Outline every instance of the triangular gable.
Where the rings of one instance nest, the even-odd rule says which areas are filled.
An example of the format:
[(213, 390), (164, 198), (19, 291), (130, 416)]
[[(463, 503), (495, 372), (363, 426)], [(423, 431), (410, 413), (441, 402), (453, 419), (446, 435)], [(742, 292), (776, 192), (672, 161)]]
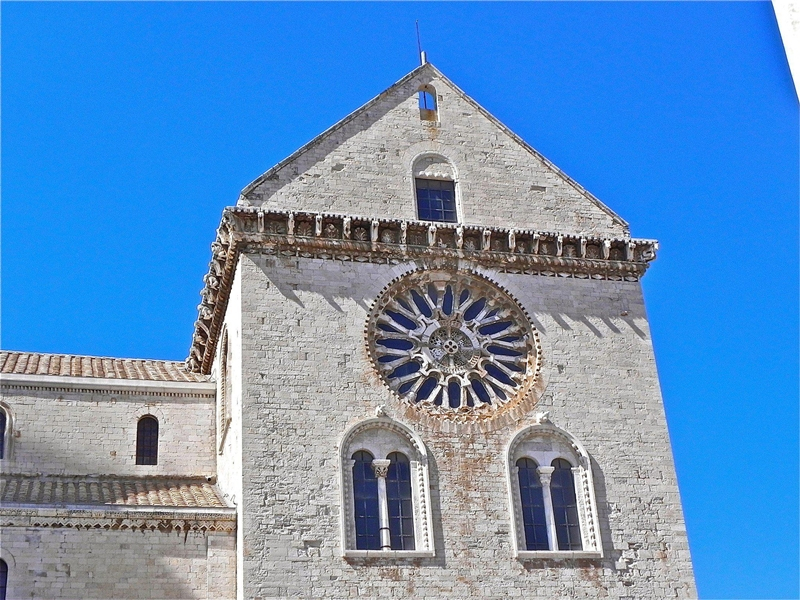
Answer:
[[(618, 236), (629, 235), (627, 223), (478, 104), (430, 63), (423, 64), (260, 176), (242, 191), (238, 204), (273, 209), (305, 210), (413, 220), (417, 218), (412, 170), (415, 158), (425, 155), (442, 155), (453, 165), (460, 201), (460, 220), (466, 224), (499, 226)], [(425, 85), (434, 87), (438, 99), (439, 117), (435, 123), (421, 119), (416, 92)]]

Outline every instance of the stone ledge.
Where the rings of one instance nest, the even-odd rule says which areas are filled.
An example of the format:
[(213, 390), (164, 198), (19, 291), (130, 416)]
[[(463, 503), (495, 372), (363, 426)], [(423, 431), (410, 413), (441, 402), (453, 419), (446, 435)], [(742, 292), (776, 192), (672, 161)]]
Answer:
[(551, 560), (595, 559), (599, 559), (603, 557), (602, 552), (596, 551), (517, 551), (516, 558), (522, 561), (529, 560), (538, 560), (542, 559)]

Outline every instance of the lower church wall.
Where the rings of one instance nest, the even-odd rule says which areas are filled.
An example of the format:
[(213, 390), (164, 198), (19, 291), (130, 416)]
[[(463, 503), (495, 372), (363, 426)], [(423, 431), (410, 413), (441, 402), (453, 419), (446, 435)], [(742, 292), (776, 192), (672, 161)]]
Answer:
[(8, 583), (7, 598), (70, 599), (145, 599), (228, 600), (236, 597), (236, 563), (235, 534), (209, 534), (201, 532), (116, 531), (86, 529), (5, 527), (0, 532), (0, 557), (8, 564)]

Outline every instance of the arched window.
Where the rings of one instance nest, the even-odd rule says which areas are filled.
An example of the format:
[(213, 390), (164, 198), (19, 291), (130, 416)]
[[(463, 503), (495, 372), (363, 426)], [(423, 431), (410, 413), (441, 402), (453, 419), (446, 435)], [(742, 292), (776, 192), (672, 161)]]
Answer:
[(342, 475), (342, 506), (343, 554), (347, 556), (387, 556), (395, 554), (418, 557), (429, 557), (434, 555), (431, 531), (427, 455), (421, 440), (404, 426), (385, 417), (366, 420), (352, 428), (345, 436), (341, 444)]
[(436, 92), (432, 85), (425, 85), (419, 88), (418, 94), (420, 117), (421, 120), (426, 121), (438, 121), (438, 110), (436, 98)]
[(388, 511), (391, 545), (392, 549), (405, 550), (415, 550), (414, 535), (413, 510), (410, 465), (408, 458), (400, 452), (393, 452), (386, 457), (390, 462), (386, 479)]
[(525, 548), (529, 551), (544, 551), (549, 550), (544, 500), (542, 487), (537, 470), (538, 466), (534, 460), (524, 457), (517, 460), (518, 479), (525, 540)]
[(0, 459), (4, 459), (5, 455), (6, 439), (5, 441), (6, 435), (7, 415), (5, 410), (0, 406)]
[(158, 451), (158, 441), (159, 425), (157, 419), (152, 416), (148, 415), (140, 419), (137, 426), (136, 455), (136, 465), (157, 465)]
[(532, 558), (552, 556), (556, 553), (565, 553), (578, 557), (602, 557), (602, 551), (591, 470), (591, 460), (582, 445), (569, 434), (552, 424), (546, 416), (541, 416), (540, 423), (524, 429), (513, 438), (508, 450), (513, 531), (516, 553), (519, 558)]
[(553, 512), (557, 536), (559, 550), (582, 550), (580, 527), (574, 481), (571, 464), (563, 459), (554, 459), (551, 465), (554, 469), (551, 477), (550, 488)]
[(0, 559), (0, 600), (6, 600), (7, 587), (8, 577), (8, 565), (4, 560)]
[(356, 548), (360, 550), (379, 550), (381, 546), (380, 537), (379, 504), (378, 499), (378, 481), (375, 475), (372, 463), (374, 457), (367, 451), (357, 451), (352, 457), (354, 511), (356, 540)]
[(418, 219), (427, 221), (442, 222), (458, 222), (454, 168), (447, 159), (438, 155), (426, 155), (416, 160), (413, 168)]

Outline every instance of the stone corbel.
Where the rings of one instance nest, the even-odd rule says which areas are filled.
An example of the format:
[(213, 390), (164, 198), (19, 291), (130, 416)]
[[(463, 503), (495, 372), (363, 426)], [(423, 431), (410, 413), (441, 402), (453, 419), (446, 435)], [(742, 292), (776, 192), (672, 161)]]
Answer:
[(435, 225), (431, 224), (428, 227), (428, 243), (429, 247), (434, 247), (436, 243), (436, 233), (437, 229)]
[(508, 232), (508, 251), (512, 253), (514, 252), (516, 245), (515, 233), (513, 229)]
[(316, 215), (315, 218), (315, 237), (320, 237), (322, 233), (322, 215)]
[(400, 244), (404, 246), (407, 245), (407, 235), (408, 223), (405, 221), (403, 221), (400, 226), (401, 235), (400, 236)]
[(482, 235), (482, 250), (491, 250), (491, 230), (487, 228), (483, 230)]
[(537, 233), (533, 233), (532, 238), (532, 244), (531, 253), (534, 254), (538, 254), (540, 239), (540, 235)]
[(580, 241), (580, 255), (581, 259), (586, 257), (587, 245), (587, 239), (581, 236)]
[(343, 239), (351, 239), (351, 218), (346, 216), (343, 220)]
[(558, 235), (556, 241), (556, 256), (560, 257), (562, 256), (563, 248), (563, 235)]
[(602, 245), (602, 256), (604, 260), (608, 260), (609, 258), (611, 245), (611, 241), (607, 239), (604, 239)]
[(371, 221), (370, 234), (370, 238), (373, 250), (375, 248), (379, 238), (379, 227), (380, 223), (376, 220)]
[(287, 236), (289, 243), (294, 243), (295, 224), (295, 220), (294, 213), (289, 213), (288, 217), (287, 228)]
[(626, 260), (630, 261), (634, 259), (635, 253), (635, 242), (631, 241), (629, 241), (626, 245)]
[(464, 229), (462, 225), (457, 226), (455, 231), (456, 233), (456, 246), (459, 250), (463, 248), (464, 236)]
[(259, 233), (263, 233), (265, 231), (264, 212), (260, 210), (259, 210), (257, 214), (258, 230)]

